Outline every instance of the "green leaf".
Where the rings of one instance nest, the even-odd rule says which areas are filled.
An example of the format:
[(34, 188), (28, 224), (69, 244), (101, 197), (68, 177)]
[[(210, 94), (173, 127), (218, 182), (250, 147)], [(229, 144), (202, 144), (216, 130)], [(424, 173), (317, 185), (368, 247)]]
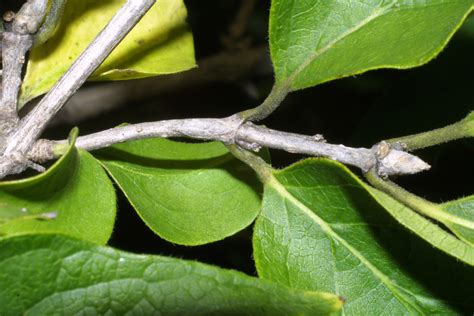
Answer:
[[(47, 220), (54, 220), (57, 216), (56, 212), (42, 213), (31, 213), (28, 209), (23, 207), (19, 207), (15, 205), (10, 205), (2, 202), (0, 205), (0, 224), (2, 224), (15, 219), (21, 219), (26, 220), (24, 219)], [(0, 237), (2, 234), (0, 230)]]
[(466, 123), (467, 121), (466, 128), (470, 137), (474, 137), (474, 111), (472, 112), (470, 112), (468, 116), (465, 119)]
[[(474, 205), (470, 199), (461, 200), (445, 205), (438, 204), (430, 202), (407, 191), (392, 182), (380, 178), (371, 170), (366, 176), (370, 183), (380, 190), (388, 194), (388, 196), (363, 183), (361, 183), (392, 216), (408, 228), (429, 242), (434, 246), (459, 259), (474, 266), (474, 249), (473, 245), (474, 239)], [(425, 216), (443, 224), (456, 234), (463, 242), (416, 214), (415, 211)]]
[(20, 207), (10, 205), (6, 203), (1, 202), (0, 205), (0, 222), (17, 218), (21, 218), (27, 214), (24, 213), (29, 211), (25, 209)]
[[(0, 182), (0, 200), (3, 205), (14, 212), (20, 210), (26, 211), (30, 216), (26, 218), (19, 217), (0, 224), (0, 235), (12, 236), (16, 235), (38, 233), (60, 233), (100, 244), (105, 244), (111, 236), (116, 213), (116, 202), (115, 193), (111, 182), (100, 165), (89, 153), (75, 149), (72, 143), (67, 153), (61, 158), (48, 170), (44, 173), (31, 178), (15, 181)], [(55, 219), (48, 221), (37, 221), (46, 214), (55, 214)]]
[(370, 1), (362, 0), (348, 1), (328, 0), (324, 1), (302, 0), (273, 0), (270, 17), (270, 41), (272, 58), (275, 70), (277, 85), (289, 86), (291, 90), (298, 90), (331, 80), (383, 67), (394, 68), (406, 68), (418, 66), (427, 62), (438, 54), (461, 24), (474, 5), (472, 0), (455, 0), (451, 1), (437, 0), (418, 0), (408, 1), (396, 0)]
[[(474, 223), (474, 196), (470, 196), (465, 198), (453, 201), (447, 203), (441, 204), (441, 208), (445, 211), (451, 214), (470, 221)], [(474, 247), (474, 230), (455, 224), (447, 225), (458, 237), (466, 242), (471, 244), (472, 247)], [(474, 263), (474, 257), (473, 260)]]
[(470, 17), (467, 18), (465, 25), (464, 25), (462, 30), (460, 30), (463, 36), (464, 36), (468, 39), (472, 40), (474, 37), (474, 17), (473, 19), (471, 15)]
[[(474, 247), (456, 238), (452, 235), (423, 217), (414, 211), (383, 192), (364, 184), (362, 184), (383, 207), (401, 224), (435, 247), (452, 256), (474, 267)], [(472, 230), (465, 227), (461, 227), (455, 224), (449, 225), (448, 223), (448, 227), (465, 241), (469, 242), (469, 238), (472, 238)], [(466, 215), (467, 213), (463, 214), (462, 203), (454, 204), (450, 207), (444, 207), (444, 210), (456, 215)], [(466, 219), (469, 219), (467, 215)]]
[[(187, 10), (182, 0), (160, 0), (150, 10), (118, 47), (113, 52), (92, 76), (92, 80), (122, 80), (148, 77), (163, 74), (168, 74), (186, 70), (195, 67), (194, 51), (192, 35), (186, 24)], [(119, 0), (98, 1), (94, 0), (68, 0), (59, 25), (54, 35), (45, 43), (36, 47), (31, 51), (21, 94), (21, 105), (37, 96), (47, 92), (64, 73), (106, 24), (125, 1)]]
[(197, 245), (213, 242), (234, 234), (251, 224), (259, 212), (261, 203), (258, 192), (261, 186), (253, 171), (232, 156), (222, 143), (191, 144), (175, 142), (164, 139), (148, 139), (117, 145), (112, 148), (101, 151), (98, 156), (108, 171), (147, 225), (161, 237), (174, 243), (186, 245)]
[(119, 315), (127, 314), (132, 315), (325, 315), (339, 310), (343, 302), (338, 296), (328, 293), (294, 290), (244, 275), (240, 272), (225, 270), (200, 263), (157, 256), (136, 255), (108, 248), (91, 245), (84, 242), (57, 236), (44, 236), (24, 236), (0, 241), (0, 314), (11, 315), (75, 315), (79, 314), (102, 315), (108, 314)]
[(298, 289), (329, 291), (342, 295), (347, 298), (343, 314), (350, 315), (453, 314), (457, 308), (473, 309), (472, 300), (469, 296), (474, 290), (474, 276), (470, 268), (445, 255), (442, 260), (445, 264), (439, 266), (430, 261), (442, 254), (423, 242), (405, 230), (387, 214), (348, 169), (337, 163), (320, 159), (310, 159), (281, 171), (274, 171), (265, 186), (262, 212), (256, 223), (254, 239), (254, 256), (259, 274), (263, 278)]

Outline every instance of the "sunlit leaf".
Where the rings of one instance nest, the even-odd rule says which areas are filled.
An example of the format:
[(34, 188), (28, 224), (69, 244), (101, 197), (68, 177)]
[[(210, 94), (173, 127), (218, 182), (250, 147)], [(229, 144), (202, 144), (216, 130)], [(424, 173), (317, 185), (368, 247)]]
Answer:
[[(162, 0), (157, 2), (124, 40), (112, 53), (92, 76), (92, 80), (121, 80), (146, 77), (183, 71), (195, 67), (193, 40), (192, 35), (186, 24), (187, 10), (182, 0)], [(96, 1), (92, 0), (68, 0), (59, 26), (54, 36), (45, 43), (34, 48), (29, 56), (25, 78), (23, 83), (20, 103), (24, 104), (29, 100), (48, 91), (102, 29), (125, 1), (119, 0)]]

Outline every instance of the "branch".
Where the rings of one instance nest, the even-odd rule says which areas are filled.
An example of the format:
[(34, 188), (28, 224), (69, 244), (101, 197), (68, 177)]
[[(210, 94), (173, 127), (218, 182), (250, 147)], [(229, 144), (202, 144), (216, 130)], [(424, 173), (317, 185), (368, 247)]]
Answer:
[(239, 113), (239, 116), (248, 121), (259, 121), (264, 119), (274, 112), (284, 100), (290, 91), (289, 86), (283, 85), (279, 85), (275, 84), (267, 98), (266, 98), (262, 104), (254, 108)]
[(19, 173), (32, 165), (26, 160), (25, 156), (43, 131), (48, 123), (70, 97), (78, 89), (136, 24), (157, 0), (127, 0), (108, 24), (49, 92), (25, 118), (21, 120), (17, 128), (7, 140), (7, 144), (3, 155), (0, 159), (0, 178), (13, 173)]
[(33, 44), (33, 34), (37, 32), (46, 14), (48, 1), (46, 0), (30, 0), (24, 4), (16, 15), (11, 14), (12, 23), (8, 23), (7, 31), (3, 32), (2, 37), (2, 89), (0, 111), (0, 137), (5, 137), (13, 131), (18, 124), (19, 120), (17, 112), (17, 100), (22, 81), (21, 76), (26, 54)]
[(314, 136), (308, 136), (291, 133), (277, 131), (254, 125), (250, 123), (246, 123), (245, 128), (241, 128), (237, 136), (237, 143), (245, 148), (245, 143), (283, 150), (288, 152), (295, 153), (326, 157), (340, 162), (344, 164), (354, 166), (366, 172), (372, 168), (376, 167), (378, 172), (381, 176), (386, 176), (398, 174), (414, 174), (429, 169), (430, 166), (417, 157), (400, 150), (392, 148), (386, 143), (382, 142), (369, 149), (365, 148), (354, 148), (341, 145), (337, 145), (321, 142), (322, 136), (318, 134)]
[(255, 171), (262, 182), (265, 183), (271, 178), (271, 170), (272, 170), (271, 166), (264, 161), (261, 157), (241, 148), (240, 146), (233, 145), (226, 146), (232, 154), (237, 158), (249, 166)]
[[(345, 164), (357, 167), (366, 172), (373, 168), (377, 168), (379, 174), (384, 176), (399, 174), (412, 174), (429, 169), (429, 165), (414, 155), (392, 148), (385, 142), (375, 145), (372, 149), (362, 148), (354, 148), (324, 143), (320, 135), (308, 136), (278, 131), (255, 125), (245, 121), (237, 115), (221, 119), (193, 119), (171, 120), (130, 125), (110, 129), (83, 137), (79, 137), (76, 142), (76, 147), (89, 151), (107, 147), (117, 143), (147, 138), (160, 137), (166, 138), (175, 137), (186, 137), (195, 139), (219, 141), (229, 145), (237, 145), (248, 150), (258, 151), (263, 146), (270, 148), (285, 150), (292, 153), (296, 153), (327, 157)], [(33, 149), (29, 154), (30, 158), (36, 161), (41, 161), (55, 158), (63, 154), (67, 146), (67, 141), (58, 142), (42, 140)]]
[(386, 141), (394, 145), (398, 145), (409, 151), (433, 146), (454, 140), (471, 137), (474, 137), (474, 112), (471, 112), (467, 117), (458, 122), (445, 127), (426, 132), (388, 140)]
[(0, 137), (10, 134), (17, 125), (18, 125), (19, 119), (17, 112), (17, 100), (19, 91), (21, 84), (21, 73), (24, 61), (24, 57), (32, 44), (32, 38), (28, 35), (20, 35), (10, 32), (4, 32), (2, 40), (2, 62), (3, 66), (2, 73), (2, 101), (0, 107)]

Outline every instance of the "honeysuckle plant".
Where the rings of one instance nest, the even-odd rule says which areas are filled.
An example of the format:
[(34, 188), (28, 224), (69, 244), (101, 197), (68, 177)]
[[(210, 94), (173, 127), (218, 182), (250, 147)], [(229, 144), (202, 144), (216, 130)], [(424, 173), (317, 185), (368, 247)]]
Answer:
[[(304, 315), (337, 314), (354, 315), (461, 314), (474, 312), (474, 195), (439, 204), (425, 200), (395, 184), (390, 178), (428, 172), (431, 166), (412, 152), (462, 138), (474, 138), (474, 111), (452, 125), (414, 135), (381, 140), (369, 148), (355, 148), (327, 142), (322, 135), (304, 135), (276, 130), (257, 123), (272, 114), (291, 92), (382, 67), (402, 69), (424, 65), (440, 53), (474, 8), (473, 0), (325, 0), (271, 0), (268, 43), (275, 79), (272, 90), (260, 106), (222, 118), (191, 118), (122, 125), (85, 136), (72, 126), (69, 138), (59, 141), (40, 138), (53, 117), (86, 80), (127, 80), (181, 72), (196, 67), (192, 33), (186, 22), (187, 10), (182, 0), (27, 0), (18, 12), (5, 12), (2, 31), (2, 79), (0, 113), (0, 251), (0, 315), (99, 314), (203, 314)], [(121, 190), (143, 221), (156, 235), (174, 244), (196, 246), (219, 241), (253, 224), (253, 255), (258, 277), (195, 262), (160, 256), (127, 253), (107, 246), (113, 230), (117, 209), (114, 185)], [(283, 169), (273, 168), (266, 148), (313, 156)], [(39, 102), (26, 114), (18, 114), (22, 107), (39, 96)], [(21, 174), (30, 168), (38, 174), (28, 178)], [(190, 138), (201, 142), (181, 142), (172, 138)], [(359, 175), (347, 167), (359, 169)], [(45, 169), (44, 162), (54, 161)]]

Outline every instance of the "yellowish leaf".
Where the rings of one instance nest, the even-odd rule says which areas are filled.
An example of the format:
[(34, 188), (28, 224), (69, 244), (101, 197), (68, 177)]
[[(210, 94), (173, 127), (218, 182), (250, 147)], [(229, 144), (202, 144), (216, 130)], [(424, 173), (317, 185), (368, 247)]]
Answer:
[[(195, 66), (194, 50), (192, 34), (186, 25), (187, 10), (182, 0), (159, 0), (89, 79), (94, 80), (121, 80), (141, 78), (187, 70)], [(21, 93), (20, 104), (23, 105), (31, 99), (47, 92), (65, 72), (88, 45), (104, 27), (125, 1), (121, 0), (68, 0), (59, 25), (54, 35), (45, 43), (34, 48), (31, 52)]]

